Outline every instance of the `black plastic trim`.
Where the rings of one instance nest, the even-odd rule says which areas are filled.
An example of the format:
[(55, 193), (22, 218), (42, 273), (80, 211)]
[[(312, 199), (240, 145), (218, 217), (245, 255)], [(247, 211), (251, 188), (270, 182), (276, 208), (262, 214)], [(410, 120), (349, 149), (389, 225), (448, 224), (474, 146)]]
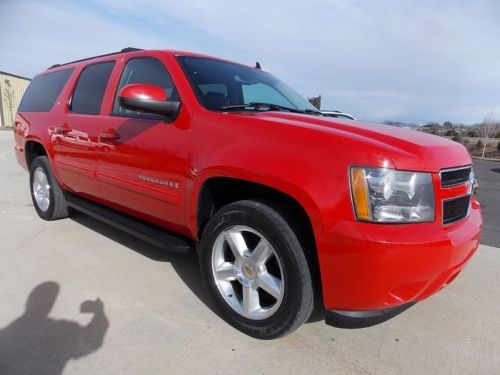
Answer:
[(190, 253), (194, 248), (194, 244), (190, 239), (169, 231), (168, 230), (146, 222), (78, 196), (69, 192), (65, 192), (65, 196), (67, 201), (68, 206), (116, 228), (124, 231), (161, 249), (179, 253)]
[[(448, 225), (454, 224), (469, 217), (471, 210), (471, 194), (468, 194), (461, 196), (443, 200), (442, 203), (442, 215), (443, 225), (447, 226)], [(467, 210), (461, 212), (453, 216), (450, 216), (448, 211), (450, 207), (446, 207), (451, 204), (455, 204), (462, 200), (467, 201)]]
[(326, 310), (325, 315), (325, 324), (339, 328), (353, 329), (364, 328), (379, 324), (388, 320), (398, 315), (412, 306), (417, 302), (410, 302), (405, 304), (380, 310), (358, 311), (332, 310)]

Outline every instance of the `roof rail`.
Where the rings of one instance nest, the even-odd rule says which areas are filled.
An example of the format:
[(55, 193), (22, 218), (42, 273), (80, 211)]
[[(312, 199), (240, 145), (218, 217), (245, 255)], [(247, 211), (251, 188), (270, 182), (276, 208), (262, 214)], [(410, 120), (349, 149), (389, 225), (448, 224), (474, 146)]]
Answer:
[(82, 59), (76, 60), (61, 64), (55, 64), (49, 67), (48, 70), (51, 69), (62, 66), (71, 64), (85, 61), (97, 58), (105, 57), (123, 53), (138, 51), (140, 51), (143, 49), (131, 47), (126, 47), (117, 52), (108, 53), (108, 54), (99, 55)]

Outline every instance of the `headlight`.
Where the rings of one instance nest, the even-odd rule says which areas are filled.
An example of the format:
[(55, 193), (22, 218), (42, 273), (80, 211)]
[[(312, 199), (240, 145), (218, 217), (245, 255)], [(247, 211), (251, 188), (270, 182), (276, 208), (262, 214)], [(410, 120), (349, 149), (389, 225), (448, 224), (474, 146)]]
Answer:
[(350, 171), (352, 199), (357, 220), (380, 222), (402, 223), (417, 222), (426, 222), (434, 220), (434, 193), (431, 173), (423, 173), (400, 171), (384, 168), (351, 167)]

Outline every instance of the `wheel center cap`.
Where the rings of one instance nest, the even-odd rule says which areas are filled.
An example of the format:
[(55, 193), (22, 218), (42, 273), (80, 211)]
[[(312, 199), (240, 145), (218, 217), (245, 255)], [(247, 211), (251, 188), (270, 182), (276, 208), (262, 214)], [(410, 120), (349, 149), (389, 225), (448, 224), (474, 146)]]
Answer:
[(235, 263), (235, 274), (236, 278), (240, 281), (243, 286), (248, 287), (254, 286), (256, 282), (258, 274), (257, 268), (254, 262), (249, 258), (244, 258), (240, 262)]
[(253, 269), (250, 265), (246, 264), (245, 264), (242, 271), (245, 276), (245, 277), (253, 279), (255, 277), (255, 273)]

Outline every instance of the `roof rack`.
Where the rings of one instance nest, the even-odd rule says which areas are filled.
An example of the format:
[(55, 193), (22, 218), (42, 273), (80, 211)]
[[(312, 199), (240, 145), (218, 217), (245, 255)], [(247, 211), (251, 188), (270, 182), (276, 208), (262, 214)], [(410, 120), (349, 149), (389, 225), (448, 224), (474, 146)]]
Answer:
[(55, 64), (49, 67), (48, 69), (52, 69), (58, 67), (71, 64), (89, 60), (97, 58), (105, 57), (115, 55), (117, 54), (130, 52), (139, 51), (143, 50), (144, 49), (130, 47), (126, 47), (117, 52), (108, 53), (108, 54), (99, 55), (82, 59), (77, 60), (61, 64)]

